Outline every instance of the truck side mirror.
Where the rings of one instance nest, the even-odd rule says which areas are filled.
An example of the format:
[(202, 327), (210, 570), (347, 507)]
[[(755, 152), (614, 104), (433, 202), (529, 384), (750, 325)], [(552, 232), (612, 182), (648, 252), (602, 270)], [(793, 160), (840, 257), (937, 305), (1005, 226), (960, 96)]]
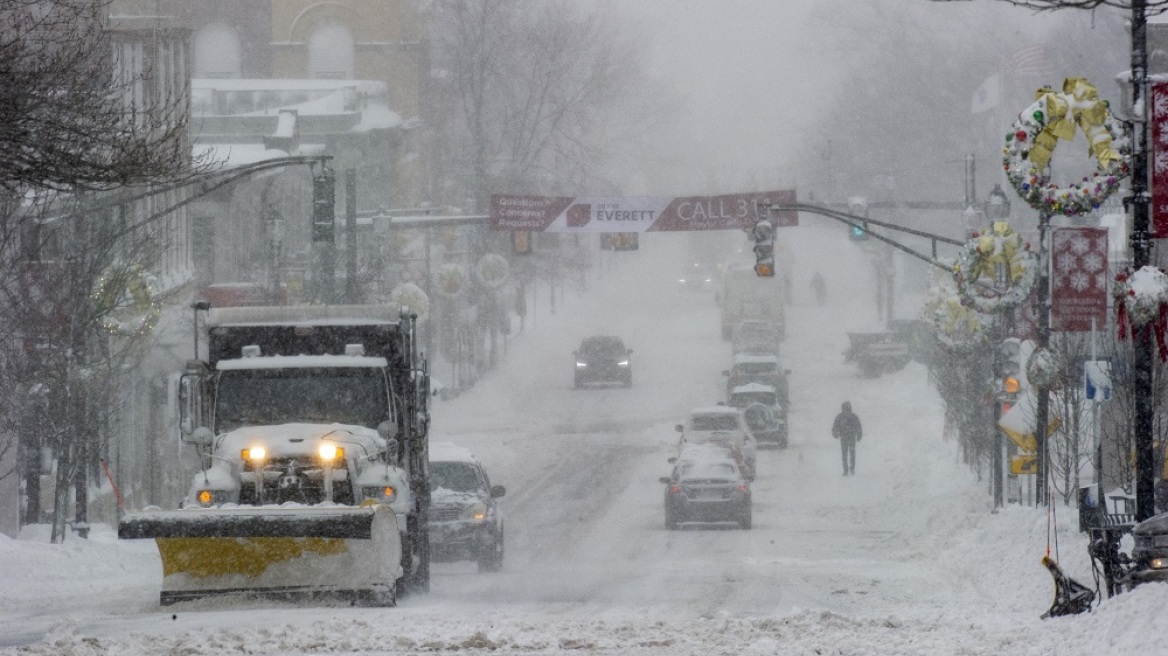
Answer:
[(727, 377), (730, 375), (730, 371), (728, 370), (723, 370), (722, 373), (722, 375)]
[(498, 485), (491, 487), (490, 492), (491, 498), (498, 498), (502, 497), (506, 494), (506, 490), (504, 486), (500, 485)]
[(184, 438), (197, 429), (196, 424), (201, 421), (202, 416), (201, 409), (202, 405), (201, 400), (200, 386), (203, 379), (200, 373), (192, 372), (188, 362), (188, 372), (182, 375), (179, 382), (179, 428)]
[(682, 424), (676, 424), (675, 427), (676, 432), (683, 432), (684, 428)]
[(189, 433), (183, 435), (183, 442), (204, 448), (212, 446), (214, 438), (214, 434), (212, 430), (204, 426), (199, 426)]
[(395, 439), (398, 433), (398, 428), (395, 422), (387, 420), (381, 422), (377, 428), (378, 435), (387, 440), (391, 440)]

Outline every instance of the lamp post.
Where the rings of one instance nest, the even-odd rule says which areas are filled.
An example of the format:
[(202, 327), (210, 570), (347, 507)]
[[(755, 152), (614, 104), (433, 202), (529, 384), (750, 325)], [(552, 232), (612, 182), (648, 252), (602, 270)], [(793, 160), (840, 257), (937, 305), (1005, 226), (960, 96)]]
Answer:
[[(992, 478), (994, 505), (995, 511), (1004, 505), (1004, 443), (1002, 431), (998, 425), (1002, 415), (1002, 404), (1008, 391), (1000, 386), (1003, 380), (1001, 373), (1004, 366), (1002, 349), (1004, 326), (998, 315), (994, 315), (992, 327), (993, 343), (993, 366), (995, 391), (994, 406), (992, 414), (994, 424), (992, 429), (994, 436), (992, 462)], [(1010, 216), (1010, 201), (999, 185), (995, 184), (983, 205), (983, 211), (986, 218), (991, 222), (1003, 220)]]

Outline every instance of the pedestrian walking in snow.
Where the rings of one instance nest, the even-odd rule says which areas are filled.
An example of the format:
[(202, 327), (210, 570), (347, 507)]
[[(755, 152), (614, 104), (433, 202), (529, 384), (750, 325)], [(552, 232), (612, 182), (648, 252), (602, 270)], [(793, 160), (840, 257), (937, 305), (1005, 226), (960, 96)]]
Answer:
[(856, 443), (862, 439), (862, 430), (861, 423), (858, 417), (852, 410), (850, 402), (844, 401), (841, 407), (841, 411), (836, 417), (833, 423), (832, 436), (840, 441), (844, 476), (854, 474), (855, 460), (855, 451)]

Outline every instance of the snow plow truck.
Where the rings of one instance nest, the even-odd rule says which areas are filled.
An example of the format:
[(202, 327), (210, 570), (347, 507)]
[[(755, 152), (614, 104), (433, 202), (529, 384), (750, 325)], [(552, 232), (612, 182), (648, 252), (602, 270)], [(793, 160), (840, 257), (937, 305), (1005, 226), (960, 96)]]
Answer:
[[(188, 361), (179, 383), (179, 423), (183, 441), (196, 449), (201, 465), (179, 510), (127, 512), (119, 523), (119, 538), (156, 540), (163, 566), (161, 605), (226, 593), (293, 598), (338, 597), (359, 605), (394, 606), (398, 593), (424, 592), (429, 589), (430, 559), (427, 521), (430, 495), (428, 476), (429, 373), (417, 350), (414, 317), (389, 306), (212, 307), (202, 301), (195, 304), (195, 359)], [(200, 359), (200, 335), (205, 336), (206, 359)]]

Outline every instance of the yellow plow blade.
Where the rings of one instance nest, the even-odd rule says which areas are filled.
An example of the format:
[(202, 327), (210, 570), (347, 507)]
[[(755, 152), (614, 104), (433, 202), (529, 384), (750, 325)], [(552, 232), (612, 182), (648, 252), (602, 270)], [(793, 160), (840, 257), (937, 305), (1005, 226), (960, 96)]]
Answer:
[(361, 507), (257, 507), (222, 509), (198, 509), (128, 514), (119, 525), (120, 539), (155, 538), (163, 564), (163, 586), (159, 601), (164, 605), (211, 595), (234, 593), (294, 598), (323, 595), (337, 596), (372, 605), (393, 605), (396, 600), (396, 581), (402, 576), (400, 536), (394, 511), (384, 504)]

